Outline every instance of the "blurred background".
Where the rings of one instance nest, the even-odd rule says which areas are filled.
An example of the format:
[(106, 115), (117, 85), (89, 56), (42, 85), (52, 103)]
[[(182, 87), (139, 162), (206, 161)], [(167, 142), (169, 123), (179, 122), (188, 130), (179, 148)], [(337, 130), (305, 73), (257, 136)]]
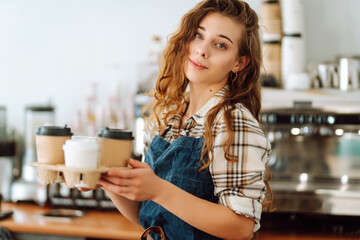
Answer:
[[(0, 192), (4, 201), (12, 203), (7, 209), (20, 209), (23, 202), (31, 202), (42, 207), (102, 210), (114, 211), (115, 207), (106, 194), (100, 189), (86, 193), (67, 188), (63, 182), (44, 186), (37, 182), (36, 169), (26, 164), (36, 161), (35, 130), (42, 125), (69, 126), (75, 135), (95, 136), (98, 130), (106, 126), (133, 130), (135, 136), (133, 156), (141, 159), (144, 120), (141, 111), (149, 101), (145, 94), (153, 88), (157, 77), (159, 60), (168, 38), (177, 28), (183, 15), (197, 4), (198, 0), (0, 0)], [(360, 0), (245, 0), (259, 14), (264, 61), (260, 79), (262, 86), (262, 111), (260, 117), (260, 125), (273, 146), (269, 166), (273, 175), (271, 186), (273, 190), (275, 213), (263, 213), (263, 227), (255, 239), (286, 239), (306, 234), (303, 239), (320, 234), (325, 239), (358, 239), (360, 232), (359, 220), (360, 190), (360, 18)], [(16, 232), (24, 221), (15, 217), (13, 222), (8, 222), (7, 227)], [(285, 232), (290, 230), (290, 235), (280, 235)], [(41, 227), (43, 222), (34, 222)]]
[[(56, 124), (70, 123), (76, 116), (77, 111), (83, 107), (86, 97), (91, 91), (91, 83), (97, 83), (97, 101), (103, 105), (107, 103), (107, 97), (117, 84), (122, 96), (137, 93), (139, 72), (144, 71), (137, 67), (139, 63), (148, 62), (154, 36), (160, 37), (160, 47), (164, 46), (167, 38), (177, 27), (183, 14), (196, 4), (199, 0), (158, 0), (154, 1), (138, 0), (131, 1), (115, 0), (64, 0), (58, 1), (34, 0), (30, 1), (20, 0), (0, 0), (0, 105), (6, 105), (8, 126), (24, 131), (24, 106), (31, 104), (46, 104), (50, 102), (56, 107)], [(360, 3), (356, 0), (346, 0), (346, 4), (340, 0), (303, 0), (305, 49), (306, 63), (321, 62), (340, 54), (360, 53), (360, 34), (359, 30), (360, 17), (357, 13)], [(248, 0), (249, 4), (259, 13), (262, 0)]]

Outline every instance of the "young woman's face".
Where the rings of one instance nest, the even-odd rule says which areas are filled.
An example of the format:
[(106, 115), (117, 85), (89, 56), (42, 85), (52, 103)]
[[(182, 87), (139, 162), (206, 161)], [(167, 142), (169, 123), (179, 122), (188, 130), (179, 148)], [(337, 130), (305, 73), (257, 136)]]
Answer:
[(238, 48), (242, 35), (242, 26), (231, 19), (218, 13), (209, 13), (203, 18), (198, 27), (196, 35), (189, 43), (188, 48), (188, 58), (186, 59), (184, 68), (186, 76), (192, 84), (215, 85), (220, 85), (225, 86), (229, 75), (231, 71), (237, 72), (243, 68), (243, 59), (238, 56)]

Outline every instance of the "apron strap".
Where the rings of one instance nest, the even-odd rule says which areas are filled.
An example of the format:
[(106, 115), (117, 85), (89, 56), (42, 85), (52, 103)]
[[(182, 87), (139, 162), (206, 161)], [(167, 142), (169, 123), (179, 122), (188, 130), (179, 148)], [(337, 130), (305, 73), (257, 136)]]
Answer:
[(152, 240), (151, 235), (150, 237), (150, 233), (154, 233), (160, 235), (160, 239), (163, 240), (168, 240), (165, 235), (164, 231), (163, 230), (160, 226), (153, 226), (149, 227), (143, 232), (141, 236), (141, 240)]

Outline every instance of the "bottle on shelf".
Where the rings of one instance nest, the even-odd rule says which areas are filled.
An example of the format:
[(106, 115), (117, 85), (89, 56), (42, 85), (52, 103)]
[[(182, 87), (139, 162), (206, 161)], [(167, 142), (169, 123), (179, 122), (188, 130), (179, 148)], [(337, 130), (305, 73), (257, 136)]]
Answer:
[(93, 82), (91, 85), (90, 89), (86, 97), (84, 112), (84, 123), (83, 121), (84, 131), (85, 135), (90, 136), (94, 136), (96, 132), (96, 127), (97, 97), (97, 83)]

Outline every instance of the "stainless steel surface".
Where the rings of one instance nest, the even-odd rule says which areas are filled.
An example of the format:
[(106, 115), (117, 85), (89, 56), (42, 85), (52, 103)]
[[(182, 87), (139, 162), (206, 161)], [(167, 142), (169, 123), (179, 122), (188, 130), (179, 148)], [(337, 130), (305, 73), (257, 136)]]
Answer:
[(273, 205), (279, 212), (308, 213), (326, 214), (337, 215), (356, 216), (360, 216), (360, 208), (359, 210), (360, 202), (360, 182), (349, 183), (345, 184), (339, 183), (329, 183), (317, 181), (318, 182), (300, 182), (280, 180), (281, 181), (275, 180), (271, 182), (272, 189), (274, 192), (274, 200)]
[(305, 108), (274, 109), (263, 111), (261, 116), (262, 126), (272, 145), (272, 149), (269, 165), (273, 177), (270, 183), (274, 196), (274, 207), (280, 212), (293, 212), (323, 214), (360, 216), (360, 169), (360, 113), (352, 112), (330, 111), (321, 109)]
[(0, 156), (0, 194), (2, 194), (5, 201), (9, 201), (11, 192), (10, 189), (11, 189), (11, 185), (13, 178), (12, 169), (13, 171), (13, 164), (14, 158), (9, 156)]
[(326, 179), (329, 180), (341, 180), (345, 175), (349, 179), (356, 180), (360, 180), (360, 136), (353, 135), (339, 136), (300, 136), (284, 135), (273, 143), (273, 150), (271, 154), (271, 158), (270, 165), (274, 178), (297, 178), (297, 175), (306, 173), (308, 180)]

